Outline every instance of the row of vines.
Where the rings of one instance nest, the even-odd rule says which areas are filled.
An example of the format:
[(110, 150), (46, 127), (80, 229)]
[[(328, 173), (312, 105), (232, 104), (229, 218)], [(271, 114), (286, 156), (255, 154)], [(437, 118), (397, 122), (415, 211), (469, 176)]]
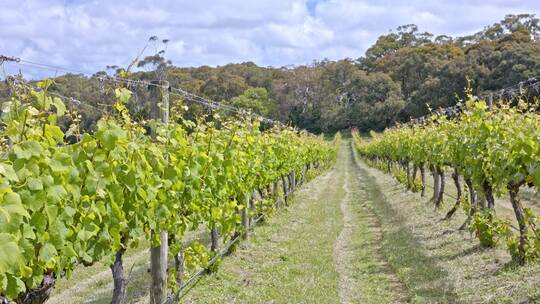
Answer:
[[(275, 127), (262, 131), (257, 119), (203, 119), (192, 121), (182, 119), (183, 106), (171, 107), (171, 123), (164, 124), (154, 120), (144, 122), (132, 120), (126, 108), (131, 92), (124, 88), (116, 89), (117, 102), (113, 113), (103, 117), (92, 134), (80, 134), (78, 127), (79, 115), (66, 107), (62, 101), (46, 93), (49, 82), (42, 82), (40, 92), (21, 86), (11, 100), (3, 105), (2, 114), (0, 172), (0, 302), (12, 300), (21, 303), (43, 303), (47, 298), (56, 278), (69, 275), (76, 267), (92, 265), (98, 261), (110, 264), (115, 278), (115, 303), (124, 302), (125, 292), (122, 257), (128, 247), (137, 247), (141, 240), (149, 240), (153, 246), (160, 245), (160, 234), (151, 231), (168, 232), (169, 256), (182, 257), (182, 265), (169, 270), (169, 286), (174, 291), (178, 272), (191, 265), (204, 266), (211, 254), (199, 243), (183, 244), (185, 234), (205, 227), (226, 241), (241, 233), (243, 216), (267, 213), (276, 207), (275, 201), (280, 189), (277, 182), (282, 180), (285, 190), (287, 181), (303, 180), (310, 169), (326, 167), (336, 156), (336, 146), (320, 137), (284, 127)], [(251, 206), (249, 197), (257, 190), (261, 195), (260, 203)], [(70, 126), (66, 131), (59, 127), (61, 121), (65, 126), (66, 120)]]
[[(369, 164), (394, 175), (411, 191), (420, 191), (424, 197), (426, 188), (426, 170), (430, 171), (433, 177), (433, 195), (431, 200), (438, 209), (442, 206), (446, 173), (450, 173), (457, 190), (456, 202), (446, 215), (445, 219), (449, 219), (461, 207), (466, 213), (467, 219), (460, 229), (468, 227), (471, 231), (475, 231), (482, 245), (490, 247), (505, 244), (514, 261), (522, 263), (540, 260), (540, 218), (529, 208), (525, 208), (520, 199), (519, 192), (522, 187), (532, 187), (536, 190), (540, 189), (540, 116), (533, 106), (522, 101), (515, 105), (502, 102), (496, 106), (490, 107), (470, 94), (463, 111), (458, 117), (450, 119), (443, 115), (433, 115), (431, 119), (420, 124), (401, 125), (387, 130), (380, 134), (371, 133), (371, 138), (362, 138), (358, 133), (354, 133), (354, 142), (359, 153)], [(495, 210), (495, 197), (508, 196), (519, 227), (514, 226), (510, 221), (497, 217)]]

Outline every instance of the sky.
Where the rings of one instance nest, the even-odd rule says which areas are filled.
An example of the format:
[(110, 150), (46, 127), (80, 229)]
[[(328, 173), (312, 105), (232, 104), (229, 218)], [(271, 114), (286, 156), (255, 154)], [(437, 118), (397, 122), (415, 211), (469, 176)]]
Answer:
[[(421, 31), (458, 36), (474, 33), (504, 18), (505, 14), (532, 13), (540, 15), (540, 0), (459, 0), (447, 1), (415, 0), (406, 1), (374, 0), (167, 0), (157, 1), (129, 0), (2, 0), (0, 8), (0, 55), (10, 55), (29, 61), (43, 63), (89, 73), (105, 69), (107, 65), (127, 66), (153, 35), (168, 41), (166, 56), (177, 66), (213, 66), (250, 61), (262, 66), (286, 66), (308, 64), (315, 60), (353, 58), (361, 57), (379, 36), (400, 25), (416, 23)], [(20, 70), (29, 78), (50, 77), (59, 72), (6, 64), (8, 74)], [(162, 46), (151, 44), (144, 54), (149, 56)]]

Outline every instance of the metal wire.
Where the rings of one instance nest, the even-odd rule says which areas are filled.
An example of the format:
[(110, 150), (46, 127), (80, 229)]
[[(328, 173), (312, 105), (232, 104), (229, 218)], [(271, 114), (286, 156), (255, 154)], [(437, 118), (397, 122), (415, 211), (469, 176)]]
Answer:
[(158, 83), (141, 80), (136, 80), (114, 76), (91, 73), (73, 69), (69, 69), (49, 64), (40, 63), (26, 60), (19, 58), (0, 55), (0, 63), (7, 62), (12, 62), (20, 65), (33, 67), (41, 69), (77, 74), (85, 75), (91, 78), (95, 78), (101, 81), (110, 81), (135, 86), (151, 86), (169, 90), (174, 95), (182, 97), (190, 101), (198, 103), (212, 109), (222, 109), (239, 114), (249, 115), (252, 118), (261, 120), (262, 122), (284, 126), (282, 122), (271, 119), (258, 114), (252, 113), (240, 108), (211, 100), (188, 92), (180, 88), (165, 86)]
[(182, 97), (186, 99), (203, 105), (209, 108), (214, 109), (223, 109), (239, 114), (244, 114), (249, 116), (255, 119), (259, 119), (265, 123), (283, 125), (280, 121), (276, 121), (266, 117), (253, 113), (251, 113), (243, 109), (234, 107), (234, 106), (216, 102), (194, 94), (188, 92), (179, 88), (171, 88), (171, 94)]
[[(73, 97), (70, 97), (54, 92), (47, 91), (47, 93), (75, 105), (80, 106), (84, 106), (102, 112), (102, 114), (109, 114), (109, 112), (98, 107), (82, 101)], [(28, 83), (23, 84), (38, 92), (45, 91), (41, 88), (40, 88)], [(107, 106), (109, 105), (105, 105), (103, 106)]]
[[(502, 99), (506, 96), (511, 98), (515, 98), (523, 95), (527, 93), (527, 90), (531, 88), (535, 89), (536, 93), (540, 95), (540, 76), (535, 76), (537, 77), (532, 77), (526, 80), (513, 85), (494, 92), (485, 92), (479, 95), (479, 100), (488, 99), (489, 102), (492, 102), (492, 99), (495, 95), (498, 99)], [(443, 116), (452, 117), (460, 114), (463, 110), (465, 106), (462, 104), (456, 104), (458, 105), (443, 108), (439, 108), (432, 113), (416, 118), (410, 120), (409, 124), (423, 123), (424, 121), (428, 121), (432, 114), (437, 114)]]

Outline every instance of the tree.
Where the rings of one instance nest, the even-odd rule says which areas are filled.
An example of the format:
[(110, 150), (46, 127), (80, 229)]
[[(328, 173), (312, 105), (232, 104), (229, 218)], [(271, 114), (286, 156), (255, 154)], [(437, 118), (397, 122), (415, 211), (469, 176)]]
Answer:
[(270, 98), (268, 93), (265, 88), (250, 88), (245, 91), (242, 95), (235, 97), (231, 99), (230, 104), (235, 107), (249, 110), (257, 114), (264, 116), (268, 116), (275, 112), (276, 105), (274, 101)]

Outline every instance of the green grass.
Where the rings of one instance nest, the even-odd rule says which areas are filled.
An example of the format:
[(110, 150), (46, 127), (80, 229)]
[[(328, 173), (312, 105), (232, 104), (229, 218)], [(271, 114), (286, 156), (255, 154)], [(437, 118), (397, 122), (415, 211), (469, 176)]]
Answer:
[[(47, 303), (69, 304), (76, 303), (86, 303), (101, 304), (110, 303), (112, 296), (112, 276), (109, 266), (102, 263), (97, 263), (90, 267), (86, 267), (80, 266), (73, 272), (72, 276), (59, 279), (57, 282), (51, 298)], [(128, 249), (124, 257), (124, 269), (129, 280), (128, 287), (129, 300), (139, 298), (148, 290), (148, 284), (149, 276), (146, 272), (149, 259), (149, 242), (142, 242), (137, 249)]]
[[(340, 303), (340, 294), (352, 303), (388, 303), (403, 302), (407, 297), (404, 288), (383, 259), (380, 244), (381, 238), (374, 214), (364, 205), (365, 193), (359, 189), (359, 181), (354, 177), (355, 171), (351, 152), (345, 141), (335, 168), (330, 172), (314, 180), (301, 189), (294, 199), (292, 206), (279, 212), (263, 226), (255, 228), (255, 233), (250, 241), (242, 244), (240, 249), (231, 256), (226, 258), (217, 272), (202, 279), (182, 300), (186, 303)], [(350, 229), (350, 234), (340, 244), (336, 243), (344, 224)], [(344, 222), (341, 208), (345, 208), (349, 217), (348, 224)], [(344, 268), (341, 278), (335, 268)], [(341, 250), (346, 250), (346, 254), (339, 254)]]
[(361, 182), (363, 190), (367, 193), (369, 207), (377, 216), (383, 229), (383, 238), (382, 249), (385, 257), (397, 275), (406, 286), (409, 291), (412, 303), (453, 303), (456, 296), (453, 292), (453, 288), (447, 280), (445, 271), (438, 267), (433, 258), (426, 255), (423, 251), (421, 245), (410, 230), (406, 229), (403, 217), (395, 210), (393, 209), (391, 204), (383, 194), (382, 190), (376, 180), (370, 176), (364, 165), (361, 164), (357, 167), (359, 172), (358, 177)]
[(293, 199), (293, 206), (278, 212), (264, 224), (257, 227), (250, 240), (241, 244), (239, 249), (232, 255), (224, 259), (220, 268), (215, 273), (205, 277), (192, 289), (182, 301), (187, 303), (338, 303), (338, 274), (335, 270), (333, 258), (333, 244), (341, 228), (341, 215), (336, 206), (344, 195), (344, 191), (333, 191), (333, 183), (342, 183), (342, 178), (338, 177), (332, 172), (305, 185)]
[(373, 208), (380, 218), (383, 229), (384, 251), (386, 258), (401, 280), (409, 289), (412, 303), (539, 303), (540, 285), (540, 265), (529, 265), (522, 267), (516, 267), (511, 263), (509, 254), (502, 248), (489, 249), (482, 248), (475, 236), (467, 232), (456, 231), (465, 218), (463, 213), (457, 213), (450, 221), (441, 221), (446, 210), (435, 210), (429, 200), (429, 191), (426, 198), (421, 198), (419, 194), (408, 192), (390, 176), (371, 168), (359, 162), (362, 178), (366, 179), (366, 189), (372, 193)]

